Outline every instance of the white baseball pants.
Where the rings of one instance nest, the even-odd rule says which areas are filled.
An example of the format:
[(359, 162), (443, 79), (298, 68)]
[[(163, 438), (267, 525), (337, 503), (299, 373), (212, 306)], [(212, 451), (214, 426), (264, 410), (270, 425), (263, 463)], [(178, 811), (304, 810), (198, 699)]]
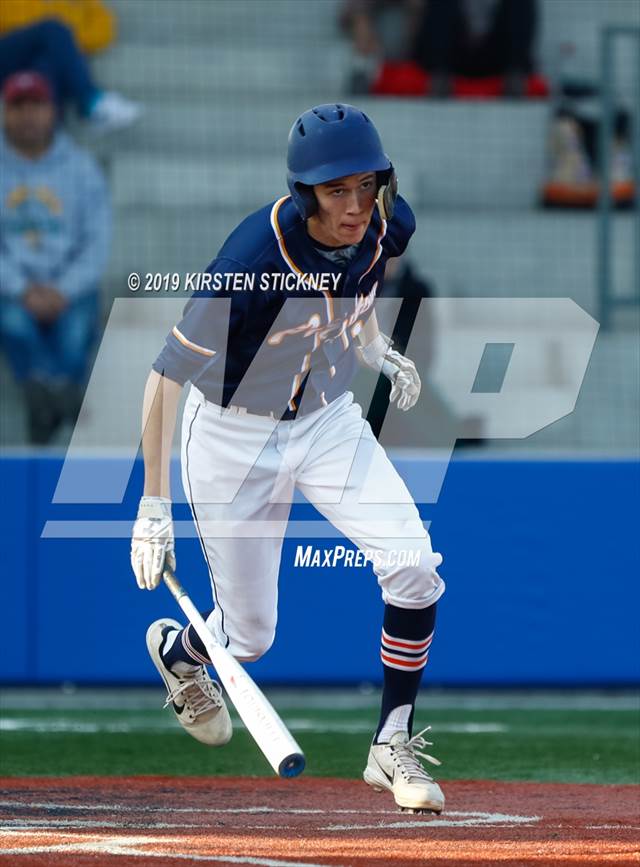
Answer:
[[(430, 539), (405, 485), (348, 392), (329, 405), (299, 419), (287, 421), (247, 413), (241, 409), (221, 410), (192, 386), (186, 402), (182, 426), (182, 478), (211, 578), (215, 608), (208, 621), (218, 639), (240, 660), (253, 661), (265, 653), (273, 642), (277, 618), (278, 580), (282, 546), (295, 487), (349, 540), (366, 552), (377, 552), (372, 564), (385, 602), (404, 608), (423, 608), (434, 604), (444, 591), (444, 583), (436, 571), (443, 558), (432, 550)], [(398, 556), (400, 551), (411, 552), (411, 556)]]

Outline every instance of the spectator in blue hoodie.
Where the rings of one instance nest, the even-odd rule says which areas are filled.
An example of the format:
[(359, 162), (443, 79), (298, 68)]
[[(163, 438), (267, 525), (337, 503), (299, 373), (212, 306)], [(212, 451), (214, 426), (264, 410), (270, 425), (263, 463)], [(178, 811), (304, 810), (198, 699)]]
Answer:
[(51, 87), (45, 78), (31, 71), (12, 75), (2, 87), (4, 134), (0, 144), (0, 250), (0, 341), (17, 381), (25, 387), (30, 441), (39, 444), (48, 444), (62, 423), (75, 420), (81, 403), (88, 362), (99, 319), (99, 286), (107, 262), (111, 224), (111, 213), (105, 180), (92, 158), (56, 127), (56, 110)]

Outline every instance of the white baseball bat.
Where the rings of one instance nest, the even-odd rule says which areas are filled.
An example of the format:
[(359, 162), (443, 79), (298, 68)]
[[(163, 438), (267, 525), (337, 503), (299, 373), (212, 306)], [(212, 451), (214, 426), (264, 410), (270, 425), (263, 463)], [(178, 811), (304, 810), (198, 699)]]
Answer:
[(165, 565), (163, 580), (180, 606), (202, 641), (213, 666), (243, 722), (276, 773), (282, 777), (294, 777), (303, 772), (305, 765), (305, 757), (300, 747), (291, 735), (274, 708), (237, 660), (217, 641), (171, 569)]

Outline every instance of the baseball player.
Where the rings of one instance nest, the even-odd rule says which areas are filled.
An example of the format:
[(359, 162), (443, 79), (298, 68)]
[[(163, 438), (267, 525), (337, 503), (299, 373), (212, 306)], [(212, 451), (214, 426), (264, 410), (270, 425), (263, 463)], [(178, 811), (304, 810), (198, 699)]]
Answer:
[[(204, 616), (215, 637), (240, 661), (255, 661), (269, 649), (276, 633), (278, 564), (295, 487), (346, 537), (375, 556), (372, 561), (384, 603), (381, 654), (384, 676), (380, 719), (370, 750), (363, 780), (377, 790), (388, 789), (401, 809), (441, 812), (445, 796), (419, 760), (440, 764), (425, 753), (425, 730), (412, 737), (414, 704), (434, 632), (436, 604), (445, 587), (436, 570), (440, 563), (405, 484), (372, 433), (347, 387), (360, 361), (392, 381), (390, 400), (408, 411), (420, 397), (420, 379), (413, 363), (392, 349), (378, 327), (373, 304), (383, 281), (386, 260), (402, 254), (415, 228), (413, 213), (397, 192), (396, 176), (373, 124), (363, 112), (347, 104), (327, 104), (305, 111), (294, 123), (288, 139), (288, 194), (249, 216), (233, 231), (208, 269), (209, 289), (192, 297), (156, 359), (146, 385), (143, 410), (144, 493), (133, 530), (131, 561), (139, 588), (152, 590), (160, 583), (164, 562), (175, 568), (169, 477), (170, 450), (181, 389), (191, 383), (182, 418), (182, 480), (211, 578), (214, 608)], [(167, 618), (152, 623), (147, 633), (148, 650), (168, 690), (167, 699), (182, 726), (203, 744), (220, 745), (231, 739), (232, 727), (219, 685), (208, 677), (206, 652), (194, 629)], [(418, 555), (411, 558), (396, 556), (407, 549)]]

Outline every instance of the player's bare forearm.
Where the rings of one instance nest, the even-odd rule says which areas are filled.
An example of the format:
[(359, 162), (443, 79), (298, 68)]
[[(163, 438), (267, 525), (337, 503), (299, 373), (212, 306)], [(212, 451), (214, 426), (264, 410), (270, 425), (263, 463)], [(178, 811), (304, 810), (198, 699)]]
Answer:
[(169, 470), (173, 435), (175, 427), (177, 412), (182, 386), (152, 370), (145, 385), (142, 420), (142, 442), (145, 473), (144, 496), (160, 496), (170, 498)]

